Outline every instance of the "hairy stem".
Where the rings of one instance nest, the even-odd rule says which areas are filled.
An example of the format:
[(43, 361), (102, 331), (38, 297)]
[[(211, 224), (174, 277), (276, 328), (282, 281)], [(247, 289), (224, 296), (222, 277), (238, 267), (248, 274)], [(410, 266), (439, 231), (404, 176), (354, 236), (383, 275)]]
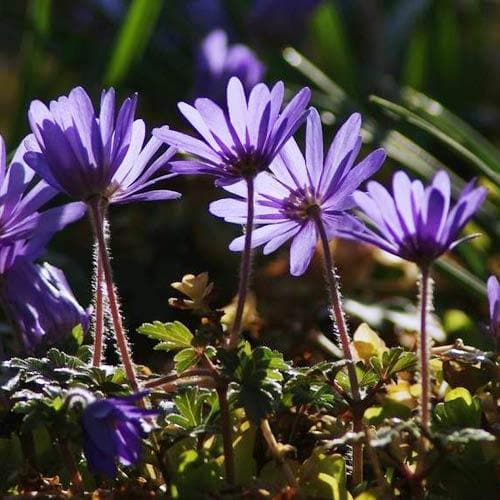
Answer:
[(103, 269), (101, 260), (99, 256), (99, 251), (97, 242), (96, 240), (95, 247), (94, 269), (95, 291), (94, 307), (95, 309), (94, 332), (94, 346), (92, 360), (92, 367), (99, 367), (102, 361), (104, 344), (104, 305), (103, 282)]
[(92, 225), (97, 242), (99, 258), (102, 264), (103, 276), (106, 287), (108, 301), (118, 349), (127, 378), (133, 391), (137, 392), (139, 389), (137, 378), (121, 317), (117, 293), (113, 281), (111, 263), (106, 239), (104, 217), (105, 219), (105, 209), (100, 199), (89, 202), (89, 212)]
[(289, 485), (293, 487), (297, 487), (297, 482), (294, 474), (290, 466), (284, 456), (284, 451), (283, 446), (278, 443), (273, 433), (268, 420), (264, 418), (261, 422), (260, 427), (264, 438), (274, 459), (281, 467)]
[[(316, 214), (314, 218), (321, 241), (323, 252), (323, 260), (326, 280), (332, 308), (332, 314), (340, 342), (344, 357), (348, 362), (347, 367), (353, 402), (356, 406), (361, 401), (359, 386), (350, 345), (350, 340), (346, 321), (342, 305), (339, 282), (337, 277), (326, 231), (323, 223), (319, 214)], [(352, 480), (354, 485), (361, 483), (363, 479), (363, 443), (353, 443), (352, 458)], [(359, 432), (363, 431), (362, 417), (363, 413), (356, 408), (353, 412), (353, 432)]]
[(419, 269), (421, 273), (419, 294), (420, 298), (420, 333), (418, 345), (418, 353), (420, 365), (421, 396), (420, 405), (420, 415), (421, 423), (424, 429), (428, 430), (430, 421), (430, 374), (429, 369), (430, 345), (427, 328), (427, 319), (429, 308), (431, 307), (432, 297), (430, 278), (430, 271), (428, 266), (423, 266)]
[(244, 248), (241, 260), (237, 305), (235, 317), (227, 345), (228, 349), (234, 349), (237, 345), (242, 326), (244, 310), (249, 284), (252, 260), (252, 238), (254, 215), (254, 181), (252, 177), (247, 180), (247, 215)]

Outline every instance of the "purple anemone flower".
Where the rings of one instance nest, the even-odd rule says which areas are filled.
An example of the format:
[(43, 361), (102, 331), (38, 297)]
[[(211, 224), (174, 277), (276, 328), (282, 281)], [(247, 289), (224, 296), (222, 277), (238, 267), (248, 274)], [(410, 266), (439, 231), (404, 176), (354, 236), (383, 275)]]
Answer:
[[(308, 267), (320, 236), (318, 222), (322, 225), (328, 238), (335, 236), (339, 228), (359, 227), (360, 223), (345, 211), (355, 206), (351, 194), (381, 167), (386, 155), (382, 148), (374, 151), (358, 164), (353, 166), (361, 146), (361, 115), (353, 114), (338, 131), (325, 158), (323, 150), (323, 136), (319, 114), (312, 108), (307, 120), (305, 160), (294, 139), (289, 140), (269, 167), (272, 173), (262, 173), (255, 179), (255, 222), (261, 226), (253, 231), (252, 246), (256, 247), (264, 244), (264, 255), (273, 252), (288, 240), (293, 238), (290, 251), (290, 272), (295, 276), (303, 274)], [(240, 197), (236, 199), (222, 199), (210, 204), (210, 212), (230, 222), (244, 224), (246, 211), (246, 191), (243, 182), (225, 188)], [(242, 251), (244, 242), (244, 235), (233, 240), (229, 248), (234, 251)]]
[(262, 79), (265, 69), (263, 65), (249, 48), (240, 44), (229, 46), (226, 32), (219, 29), (213, 31), (202, 41), (197, 58), (195, 93), (196, 97), (208, 97), (220, 105), (224, 103), (226, 90), (229, 80), (233, 76), (239, 77), (247, 94)]
[(46, 239), (19, 240), (13, 245), (0, 248), (0, 276), (1, 280), (0, 295), (0, 301), (6, 312), (20, 336), (26, 353), (33, 353), (39, 345), (47, 346), (62, 342), (70, 335), (73, 328), (78, 325), (82, 325), (84, 332), (88, 331), (90, 319), (90, 309), (84, 309), (75, 298), (63, 272), (58, 268), (47, 263), (37, 264), (32, 261), (42, 252), (46, 240)]
[(492, 335), (499, 344), (500, 342), (500, 284), (498, 278), (494, 276), (490, 276), (487, 283), (487, 289), (489, 302), (490, 318), (490, 331)]
[(146, 130), (144, 121), (134, 119), (138, 95), (127, 98), (115, 114), (115, 90), (102, 91), (100, 110), (97, 114), (89, 97), (83, 88), (77, 87), (67, 95), (49, 103), (48, 107), (38, 99), (31, 103), (28, 115), (33, 134), (24, 141), (27, 151), (24, 157), (27, 163), (48, 183), (56, 189), (77, 199), (87, 201), (94, 197), (104, 198), (110, 203), (124, 203), (178, 198), (181, 194), (167, 190), (149, 190), (159, 181), (172, 177), (170, 173), (154, 177), (168, 162), (175, 152), (171, 149), (161, 154), (158, 153), (162, 143), (153, 137), (144, 145)]
[(483, 202), (487, 194), (486, 188), (476, 187), (472, 180), (463, 190), (456, 204), (451, 208), (450, 195), (450, 180), (448, 174), (443, 171), (438, 172), (430, 185), (425, 188), (420, 180), (411, 181), (404, 171), (399, 171), (394, 174), (392, 195), (381, 185), (375, 181), (367, 184), (367, 192), (354, 192), (354, 200), (369, 220), (370, 228), (364, 227), (362, 231), (350, 230), (343, 231), (344, 236), (373, 244), (386, 251), (409, 261), (415, 262), (420, 266), (427, 266), (444, 253), (468, 238), (457, 239), (458, 235)]
[(154, 135), (169, 145), (177, 147), (194, 158), (171, 162), (173, 172), (188, 174), (210, 174), (216, 176), (218, 185), (230, 185), (242, 179), (251, 179), (268, 167), (285, 142), (294, 134), (308, 114), (306, 107), (310, 97), (310, 90), (303, 88), (281, 112), (284, 94), (284, 85), (279, 81), (271, 90), (263, 83), (257, 84), (252, 90), (247, 100), (242, 82), (236, 77), (231, 77), (227, 89), (227, 112), (223, 111), (216, 103), (206, 98), (197, 98), (193, 106), (183, 102), (179, 103), (179, 110), (198, 132), (202, 140), (163, 127), (152, 131)]
[(84, 214), (85, 208), (82, 203), (73, 203), (53, 208), (41, 212), (37, 211), (57, 194), (56, 190), (43, 181), (35, 181), (34, 173), (23, 161), (25, 150), (21, 143), (8, 168), (6, 164), (6, 154), (5, 143), (0, 135), (0, 246), (9, 245), (19, 240), (53, 233), (61, 229), (67, 224), (79, 218)]
[(144, 418), (158, 415), (157, 411), (140, 408), (134, 404), (145, 396), (145, 392), (132, 395), (128, 397), (97, 400), (87, 406), (82, 415), (81, 420), (84, 436), (84, 452), (90, 469), (95, 473), (101, 473), (113, 478), (117, 475), (117, 462), (126, 465), (132, 465), (138, 462), (141, 454), (142, 440), (146, 433), (140, 421)]

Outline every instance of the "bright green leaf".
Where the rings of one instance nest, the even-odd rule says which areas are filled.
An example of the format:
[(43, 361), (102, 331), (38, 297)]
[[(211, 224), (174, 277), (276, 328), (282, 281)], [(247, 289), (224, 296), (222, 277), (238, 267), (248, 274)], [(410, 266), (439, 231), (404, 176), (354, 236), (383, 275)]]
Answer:
[(152, 323), (145, 323), (138, 328), (138, 332), (151, 338), (160, 341), (155, 347), (155, 350), (163, 350), (167, 351), (184, 349), (190, 347), (193, 339), (193, 335), (187, 327), (178, 321), (170, 323), (163, 323), (159, 321), (156, 321)]

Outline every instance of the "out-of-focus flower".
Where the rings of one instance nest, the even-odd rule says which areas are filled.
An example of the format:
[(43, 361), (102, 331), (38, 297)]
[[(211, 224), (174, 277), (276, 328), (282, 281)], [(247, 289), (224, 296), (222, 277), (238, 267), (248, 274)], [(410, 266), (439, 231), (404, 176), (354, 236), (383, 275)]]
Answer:
[(115, 110), (115, 90), (102, 91), (100, 111), (97, 115), (89, 96), (82, 87), (76, 87), (68, 95), (51, 102), (49, 108), (39, 100), (32, 101), (28, 115), (32, 133), (24, 142), (27, 151), (24, 156), (26, 162), (52, 187), (77, 199), (87, 201), (94, 197), (101, 197), (111, 203), (127, 203), (135, 201), (148, 201), (178, 198), (181, 194), (167, 190), (149, 190), (160, 181), (172, 177), (170, 172), (153, 178), (168, 162), (175, 152), (172, 148), (159, 155), (161, 142), (153, 137), (144, 145), (146, 130), (144, 120), (134, 120), (137, 100), (137, 95), (127, 98), (116, 115)]
[[(287, 241), (293, 238), (290, 253), (290, 270), (292, 275), (301, 275), (307, 269), (320, 236), (318, 226), (319, 220), (329, 239), (335, 236), (340, 227), (360, 227), (360, 223), (345, 211), (355, 206), (351, 196), (358, 186), (376, 172), (381, 166), (385, 158), (385, 152), (381, 149), (372, 152), (357, 165), (353, 166), (361, 146), (360, 128), (361, 116), (354, 113), (338, 131), (325, 158), (323, 150), (323, 136), (319, 114), (313, 108), (307, 120), (305, 159), (294, 139), (290, 139), (269, 167), (273, 175), (264, 172), (255, 179), (255, 222), (262, 225), (253, 231), (253, 247), (264, 245), (264, 255), (273, 252)], [(210, 206), (211, 212), (227, 221), (240, 224), (244, 223), (247, 203), (244, 183), (225, 188), (240, 198), (214, 201)], [(232, 251), (242, 251), (245, 236), (240, 236), (229, 245)]]
[(73, 203), (39, 212), (40, 208), (57, 194), (56, 190), (43, 181), (35, 182), (34, 173), (23, 161), (25, 150), (21, 143), (8, 168), (6, 164), (6, 148), (2, 137), (0, 137), (0, 246), (9, 245), (19, 240), (53, 233), (61, 229), (67, 224), (81, 217), (84, 213), (85, 207), (80, 203)]
[(0, 301), (13, 325), (21, 337), (22, 343), (26, 352), (33, 353), (38, 346), (42, 344), (46, 346), (58, 343), (65, 340), (71, 333), (74, 327), (81, 324), (85, 333), (88, 329), (90, 318), (90, 309), (85, 310), (76, 300), (63, 272), (59, 269), (47, 263), (37, 264), (31, 260), (41, 251), (38, 243), (19, 241), (13, 246), (0, 248), (1, 272)]
[(145, 392), (132, 395), (128, 397), (97, 400), (88, 405), (83, 412), (81, 420), (84, 436), (84, 453), (91, 471), (104, 474), (112, 478), (116, 476), (118, 462), (124, 465), (133, 465), (140, 460), (142, 445), (142, 439), (146, 434), (142, 422), (144, 418), (158, 415), (157, 410), (147, 410), (139, 407), (134, 404), (145, 396)]
[(490, 318), (490, 330), (492, 335), (499, 344), (500, 342), (500, 284), (498, 279), (494, 276), (490, 276), (487, 283), (487, 288), (489, 304)]
[(218, 29), (210, 33), (201, 43), (197, 59), (195, 85), (195, 96), (200, 97), (208, 97), (220, 105), (224, 104), (227, 85), (232, 76), (239, 77), (247, 94), (262, 78), (265, 70), (263, 65), (249, 48), (242, 44), (228, 45), (228, 38), (225, 31)]
[(236, 77), (231, 77), (227, 90), (227, 114), (212, 100), (205, 98), (197, 98), (193, 106), (183, 102), (179, 103), (179, 110), (198, 132), (202, 140), (162, 127), (153, 131), (154, 135), (169, 145), (174, 146), (193, 156), (195, 159), (175, 161), (171, 163), (174, 172), (188, 174), (210, 174), (216, 176), (218, 185), (230, 185), (242, 179), (251, 179), (268, 167), (285, 142), (294, 134), (307, 115), (306, 107), (310, 97), (310, 90), (303, 88), (281, 112), (284, 94), (284, 85), (279, 81), (271, 90), (263, 83), (257, 84), (252, 90), (247, 100), (242, 82)]
[(448, 174), (443, 171), (438, 172), (429, 186), (425, 187), (419, 180), (411, 181), (403, 171), (398, 171), (393, 178), (393, 195), (377, 182), (368, 183), (367, 192), (354, 192), (354, 200), (370, 221), (371, 228), (365, 227), (361, 230), (346, 229), (341, 231), (344, 236), (373, 244), (386, 251), (409, 261), (415, 262), (420, 266), (427, 266), (444, 253), (468, 238), (457, 239), (458, 235), (482, 204), (487, 194), (486, 188), (476, 187), (474, 181), (470, 182), (461, 193), (455, 206), (450, 207), (450, 180)]
[(282, 46), (295, 41), (299, 39), (304, 32), (305, 27), (309, 19), (322, 0), (254, 0), (249, 14), (249, 20), (251, 32), (257, 40), (273, 45)]

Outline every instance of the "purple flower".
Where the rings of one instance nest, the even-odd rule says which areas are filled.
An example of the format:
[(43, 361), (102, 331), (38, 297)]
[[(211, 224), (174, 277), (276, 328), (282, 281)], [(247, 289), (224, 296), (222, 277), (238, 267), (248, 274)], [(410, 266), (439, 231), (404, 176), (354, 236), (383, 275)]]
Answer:
[(455, 239), (483, 202), (487, 194), (486, 189), (476, 186), (473, 180), (463, 190), (455, 206), (450, 207), (450, 180), (448, 174), (443, 171), (438, 172), (430, 185), (426, 187), (418, 180), (411, 181), (405, 172), (399, 171), (393, 177), (393, 195), (377, 182), (368, 183), (367, 192), (354, 192), (354, 200), (369, 220), (371, 228), (365, 227), (362, 231), (350, 230), (343, 231), (344, 236), (373, 244), (386, 251), (421, 266), (427, 266), (445, 252), (453, 248), (467, 238)]
[(500, 284), (498, 279), (494, 276), (490, 276), (487, 283), (487, 289), (489, 302), (490, 316), (490, 329), (492, 336), (497, 340), (495, 341), (500, 342)]
[(45, 346), (59, 343), (67, 338), (75, 326), (81, 324), (85, 332), (89, 329), (90, 311), (82, 308), (75, 298), (63, 272), (59, 269), (47, 263), (36, 264), (32, 261), (41, 251), (45, 242), (33, 240), (29, 241), (18, 241), (15, 245), (0, 248), (1, 281), (2, 283), (0, 291), (1, 303), (20, 336), (26, 352), (33, 353), (40, 344)]
[(146, 434), (141, 423), (141, 419), (159, 414), (154, 410), (146, 410), (138, 407), (134, 404), (144, 397), (145, 393), (138, 393), (128, 397), (97, 400), (87, 406), (84, 411), (81, 420), (84, 436), (84, 452), (90, 469), (96, 473), (101, 473), (113, 478), (117, 473), (117, 461), (126, 466), (139, 462), (142, 445), (142, 439)]
[[(269, 167), (273, 175), (264, 172), (255, 179), (255, 222), (262, 225), (253, 231), (253, 248), (264, 244), (264, 255), (272, 252), (293, 237), (290, 253), (290, 272), (295, 276), (303, 274), (308, 266), (319, 238), (318, 221), (322, 224), (328, 238), (332, 238), (340, 227), (359, 227), (357, 220), (344, 212), (353, 207), (352, 193), (368, 178), (380, 168), (385, 158), (385, 152), (381, 149), (374, 151), (358, 164), (353, 166), (361, 146), (360, 128), (361, 116), (354, 113), (338, 131), (325, 158), (323, 150), (323, 136), (319, 114), (313, 108), (307, 120), (306, 143), (306, 153), (304, 158), (294, 139), (289, 140)], [(209, 208), (212, 213), (230, 222), (244, 224), (246, 211), (246, 190), (242, 182), (226, 188), (240, 199), (223, 199), (212, 203)], [(242, 251), (244, 235), (235, 239), (229, 247), (234, 251)]]
[(0, 246), (9, 245), (18, 240), (53, 233), (61, 229), (68, 223), (80, 218), (84, 212), (84, 205), (80, 203), (74, 203), (49, 209), (43, 212), (37, 212), (41, 207), (56, 195), (57, 191), (43, 181), (35, 182), (34, 173), (23, 161), (25, 150), (21, 143), (8, 169), (6, 163), (6, 151), (3, 139), (0, 135)]
[(28, 115), (33, 134), (25, 140), (26, 149), (25, 160), (44, 180), (56, 189), (77, 199), (86, 201), (97, 196), (107, 199), (111, 203), (124, 203), (178, 198), (181, 194), (167, 190), (148, 190), (160, 180), (172, 177), (170, 173), (153, 178), (167, 163), (176, 151), (170, 150), (158, 155), (161, 142), (154, 138), (144, 144), (146, 130), (143, 120), (134, 120), (137, 99), (137, 95), (126, 98), (115, 118), (115, 90), (102, 91), (100, 111), (97, 115), (87, 92), (78, 86), (70, 94), (50, 103), (49, 107), (37, 100), (31, 103)]
[(169, 145), (177, 147), (192, 155), (193, 159), (172, 162), (172, 170), (177, 173), (196, 174), (210, 174), (216, 176), (218, 185), (230, 185), (242, 179), (250, 179), (268, 167), (285, 142), (293, 135), (307, 115), (306, 106), (310, 97), (310, 90), (303, 88), (281, 112), (285, 86), (279, 81), (271, 90), (263, 83), (256, 84), (247, 100), (242, 83), (237, 77), (231, 77), (227, 90), (227, 112), (223, 111), (216, 103), (206, 98), (196, 99), (194, 107), (185, 103), (179, 103), (179, 110), (198, 132), (202, 140), (163, 127), (152, 131), (154, 135)]
[(213, 31), (202, 41), (197, 58), (195, 93), (196, 97), (207, 97), (218, 103), (223, 105), (227, 86), (230, 78), (234, 75), (240, 79), (246, 92), (250, 91), (261, 80), (265, 70), (263, 65), (249, 48), (240, 44), (228, 46), (228, 38), (226, 32), (220, 29)]

